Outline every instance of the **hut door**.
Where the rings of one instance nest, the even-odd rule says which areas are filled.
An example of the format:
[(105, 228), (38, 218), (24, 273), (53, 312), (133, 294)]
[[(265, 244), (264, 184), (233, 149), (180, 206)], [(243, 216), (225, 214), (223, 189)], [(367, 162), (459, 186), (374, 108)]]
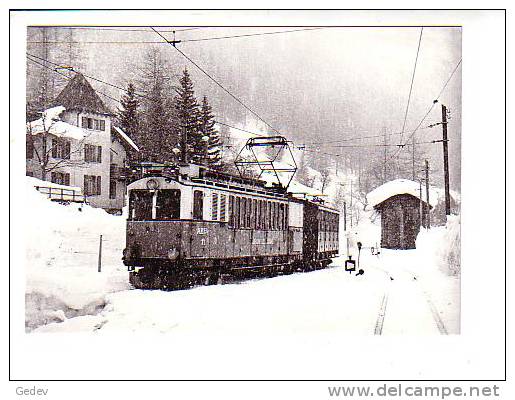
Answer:
[(400, 202), (399, 207), (399, 212), (398, 214), (400, 218), (398, 223), (399, 225), (399, 247), (397, 248), (404, 249), (405, 247), (405, 233), (404, 231), (406, 219), (405, 217), (406, 211), (406, 209)]

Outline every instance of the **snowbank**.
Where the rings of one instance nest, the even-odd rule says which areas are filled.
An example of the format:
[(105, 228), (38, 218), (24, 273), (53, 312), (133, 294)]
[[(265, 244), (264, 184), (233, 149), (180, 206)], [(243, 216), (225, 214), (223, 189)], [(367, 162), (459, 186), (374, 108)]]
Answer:
[(460, 247), (461, 242), (460, 225), (460, 216), (452, 215), (448, 217), (447, 224), (444, 226), (434, 227), (429, 230), (422, 229), (417, 238), (416, 243), (416, 247), (421, 251), (426, 253), (428, 257), (434, 260), (435, 265), (437, 265), (443, 273), (450, 275), (456, 276), (460, 275), (461, 271), (460, 256), (461, 258)]
[[(79, 315), (91, 314), (103, 306), (105, 295), (111, 292), (128, 288), (128, 274), (121, 261), (121, 256), (125, 243), (125, 217), (110, 215), (103, 210), (80, 204), (62, 205), (51, 201), (34, 189), (35, 184), (48, 184), (33, 178), (27, 177), (25, 218), (26, 268), (26, 330), (31, 330), (41, 325)], [(103, 237), (102, 273), (97, 273), (99, 240), (101, 233)]]

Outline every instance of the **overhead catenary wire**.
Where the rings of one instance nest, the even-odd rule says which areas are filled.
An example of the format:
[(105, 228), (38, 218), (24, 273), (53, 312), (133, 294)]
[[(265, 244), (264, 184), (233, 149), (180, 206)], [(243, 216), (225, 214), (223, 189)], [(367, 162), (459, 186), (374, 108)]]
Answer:
[[(408, 147), (413, 145), (413, 143), (407, 143), (405, 144), (379, 144), (357, 145), (352, 145), (330, 146), (333, 148), (361, 148), (380, 147), (378, 148), (385, 147)], [(341, 158), (342, 154), (322, 152), (322, 151), (310, 149), (306, 149), (305, 146), (300, 145), (296, 147), (297, 149), (303, 151), (320, 154), (329, 155)], [(415, 145), (424, 144), (430, 144), (439, 143), (443, 140), (434, 140), (428, 141), (418, 142), (414, 143)]]
[[(381, 163), (385, 165), (390, 162), (399, 155), (403, 148), (408, 147), (408, 143), (434, 108), (434, 106), (439, 100), (441, 96), (462, 62), (462, 59), (460, 58), (450, 75), (439, 92), (438, 96), (433, 101), (431, 105), (416, 127), (406, 141), (398, 147), (396, 151), (392, 155)], [(369, 172), (376, 167), (373, 167), (364, 172)], [(434, 141), (435, 143), (438, 141)]]
[(194, 39), (189, 39), (181, 40), (181, 42), (195, 42), (226, 39), (227, 39), (258, 36), (271, 35), (289, 33), (305, 31), (311, 31), (316, 30), (327, 29), (331, 27), (313, 27), (311, 28), (304, 28), (288, 30), (265, 32), (245, 34), (235, 35), (231, 35), (215, 37), (200, 38)]
[[(357, 136), (349, 138), (340, 139), (336, 140), (326, 141), (320, 142), (322, 141), (310, 142), (304, 142), (301, 144), (308, 145), (324, 145), (336, 143), (352, 141), (365, 139), (378, 138), (383, 138), (385, 134), (385, 133), (381, 133), (383, 134), (364, 136)], [(386, 132), (387, 137), (388, 136), (398, 135), (401, 134), (401, 130), (396, 132)], [(425, 127), (419, 128), (419, 130), (429, 129), (434, 127), (437, 124), (433, 124)]]
[[(34, 59), (31, 57), (36, 57), (41, 60), (56, 66), (61, 66), (61, 64), (55, 63), (33, 55), (27, 53), (28, 60), (57, 74), (68, 80), (71, 79), (70, 77)], [(98, 79), (89, 75), (83, 73), (74, 69), (68, 71), (70, 71), (76, 74), (80, 73), (84, 76), (102, 83), (117, 89), (121, 90), (126, 93), (128, 92), (127, 89), (103, 80)], [(214, 122), (220, 125), (226, 126), (230, 128), (245, 132), (259, 137), (267, 137), (262, 133), (254, 132), (241, 128), (225, 123), (215, 119)], [(99, 90), (94, 90), (98, 93), (116, 102), (121, 104), (121, 101)], [(137, 92), (133, 93), (137, 96), (152, 101), (152, 99), (145, 95)]]
[[(63, 26), (53, 25), (51, 26), (31, 26), (31, 28), (43, 28), (41, 29), (50, 28), (68, 29), (71, 30), (93, 30), (104, 31), (127, 32), (148, 32), (148, 29), (137, 29), (142, 28), (141, 26), (132, 28), (129, 26), (118, 27), (116, 26)], [(172, 32), (189, 31), (194, 30), (205, 29), (209, 27), (183, 27), (176, 28), (169, 26), (165, 28), (175, 28), (172, 30), (163, 30), (162, 32)]]
[[(426, 113), (420, 121), (417, 126), (412, 132), (410, 136), (405, 143), (405, 144), (411, 139), (433, 109), (435, 105), (439, 100), (445, 89), (459, 67), (461, 64), (462, 60), (460, 57), (460, 59), (451, 73), (449, 77), (445, 83), (444, 84), (438, 95), (433, 101), (431, 105)], [(398, 149), (394, 155), (390, 158), (390, 160), (397, 156), (404, 146), (403, 146)]]
[(153, 31), (169, 44), (185, 58), (204, 74), (225, 92), (235, 100), (242, 106), (265, 124), (271, 129), (278, 134), (281, 135), (281, 133), (257, 113), (244, 103), (238, 97), (233, 94), (214, 78), (198, 64), (189, 57), (168, 40), (165, 36), (152, 27), (150, 27)]
[[(47, 66), (42, 63), (41, 63), (36, 60), (30, 58), (30, 56), (29, 55), (28, 60), (36, 64), (60, 75), (66, 79), (68, 80), (71, 79), (69, 76), (58, 71), (57, 71), (53, 68)], [(114, 101), (119, 102), (121, 101), (101, 91), (97, 90), (96, 91), (96, 92)], [(76, 72), (74, 71), (73, 71), (71, 72)]]
[(411, 78), (411, 80), (408, 98), (405, 111), (404, 120), (401, 132), (400, 142), (402, 143), (403, 136), (405, 128), (411, 97), (413, 86), (416, 71), (418, 60), (421, 42), (423, 31), (423, 27), (421, 27), (416, 55), (415, 61)]
[[(331, 28), (329, 27), (313, 27), (311, 28), (304, 28), (278, 31), (253, 33), (234, 35), (188, 39), (181, 40), (181, 43), (190, 42), (196, 42), (217, 40), (239, 38), (272, 35), (305, 31), (321, 30)], [(167, 43), (162, 41), (142, 41), (120, 40), (105, 41), (100, 40), (96, 41), (28, 41), (29, 44), (103, 44), (162, 44)], [(165, 32), (167, 33), (180, 32), (185, 30), (179, 30), (173, 31), (167, 30), (169, 31), (160, 31), (161, 33)], [(106, 29), (103, 31), (118, 31), (114, 29)], [(130, 32), (131, 31), (138, 32), (144, 30), (125, 30)], [(147, 30), (143, 32), (149, 32)]]

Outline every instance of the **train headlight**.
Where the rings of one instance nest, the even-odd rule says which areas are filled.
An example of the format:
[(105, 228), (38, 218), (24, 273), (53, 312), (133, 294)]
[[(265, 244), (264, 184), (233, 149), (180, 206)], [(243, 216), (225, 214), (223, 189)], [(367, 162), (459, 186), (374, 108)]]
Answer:
[(155, 190), (159, 188), (159, 182), (157, 180), (153, 179), (149, 179), (146, 184), (147, 188), (150, 190)]
[(178, 258), (179, 254), (179, 253), (176, 248), (170, 248), (167, 254), (167, 258), (172, 261), (174, 261)]

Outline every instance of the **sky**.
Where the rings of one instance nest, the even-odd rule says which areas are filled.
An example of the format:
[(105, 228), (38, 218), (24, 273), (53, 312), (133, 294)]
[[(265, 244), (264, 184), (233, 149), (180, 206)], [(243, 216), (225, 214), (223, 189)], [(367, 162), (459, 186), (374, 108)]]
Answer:
[[(281, 28), (177, 28), (175, 38), (180, 41), (178, 48), (263, 119), (265, 123), (240, 105), (151, 29), (143, 27), (115, 31), (107, 29), (72, 29), (72, 40), (80, 43), (79, 60), (81, 71), (103, 80), (124, 86), (136, 77), (138, 68), (150, 46), (160, 48), (170, 65), (172, 76), (187, 67), (193, 79), (197, 96), (208, 95), (218, 120), (244, 128), (260, 126), (265, 133), (273, 133), (271, 126), (299, 146), (306, 143), (306, 149), (331, 154), (345, 153), (351, 160), (366, 160), (384, 149), (372, 146), (341, 149), (332, 145), (371, 145), (383, 143), (383, 137), (349, 140), (356, 137), (379, 135), (385, 132), (401, 132), (406, 114), (405, 132), (402, 143), (400, 135), (391, 135), (389, 144), (404, 143), (428, 111), (461, 58), (461, 28), (424, 27), (421, 35), (421, 27), (335, 27), (319, 29)], [(444, 90), (439, 101), (451, 110), (451, 118), (448, 126), (451, 188), (460, 190), (461, 104), (461, 65)], [(429, 161), (436, 181), (441, 180), (443, 168), (442, 143), (420, 145)], [(441, 126), (418, 130), (415, 134), (416, 143), (441, 139)], [(440, 105), (436, 104), (420, 127), (425, 128), (430, 124), (441, 121)], [(94, 87), (119, 99), (120, 91), (96, 82), (91, 82)], [(420, 45), (409, 105), (406, 111), (419, 40)], [(173, 39), (172, 28), (157, 28), (169, 40)], [(274, 34), (227, 38), (226, 36), (247, 35), (267, 32)], [(118, 105), (106, 98), (106, 103), (113, 108)], [(388, 154), (395, 152), (397, 148), (389, 147)], [(272, 32), (291, 31), (278, 34)], [(341, 140), (345, 142), (327, 143)]]

